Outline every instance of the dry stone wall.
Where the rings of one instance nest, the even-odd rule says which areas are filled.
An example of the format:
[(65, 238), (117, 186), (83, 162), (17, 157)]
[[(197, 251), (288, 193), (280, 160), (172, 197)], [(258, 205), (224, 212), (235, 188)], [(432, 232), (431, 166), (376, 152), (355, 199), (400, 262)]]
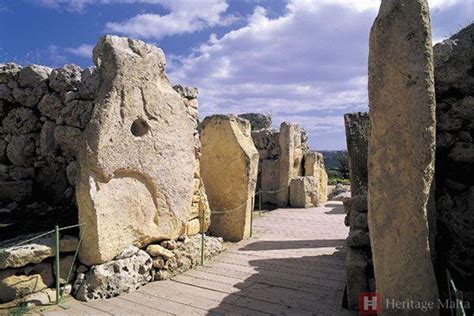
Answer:
[[(82, 262), (73, 269), (76, 280), (75, 295), (85, 300), (93, 298), (114, 296), (123, 291), (131, 290), (150, 280), (162, 279), (196, 265), (201, 236), (191, 239), (185, 238), (207, 230), (210, 224), (210, 209), (199, 166), (200, 152), (197, 89), (179, 85), (171, 87), (164, 71), (165, 59), (160, 49), (142, 42), (113, 36), (107, 36), (100, 39), (94, 51), (95, 67), (82, 69), (75, 65), (69, 65), (56, 69), (35, 65), (24, 67), (14, 64), (0, 64), (0, 205), (2, 216), (22, 211), (39, 212), (38, 219), (51, 229), (56, 219), (46, 215), (52, 206), (72, 210), (68, 215), (72, 224), (77, 223), (77, 200), (79, 205), (80, 223), (87, 223), (80, 257)], [(51, 238), (17, 248), (9, 246), (43, 232), (39, 230), (37, 234), (16, 236), (11, 234), (15, 239), (0, 243), (0, 292), (5, 293), (0, 299), (3, 302), (15, 299), (27, 302), (54, 297), (51, 288), (52, 259), (54, 242)], [(155, 252), (130, 252), (130, 247), (143, 247), (162, 240), (162, 247), (181, 249), (174, 260)], [(62, 257), (61, 262), (63, 282), (77, 244), (66, 238), (61, 244)], [(221, 239), (206, 237), (206, 258), (221, 252)], [(34, 278), (41, 281), (37, 286), (18, 287), (19, 282)], [(84, 281), (88, 290), (80, 293), (79, 288)], [(123, 267), (123, 271), (116, 272), (110, 267)], [(152, 266), (148, 269), (148, 257), (152, 257)], [(117, 284), (126, 279), (124, 286)], [(103, 284), (116, 284), (109, 288)], [(181, 240), (176, 246), (176, 237)]]
[(35, 65), (24, 67), (12, 63), (0, 65), (0, 189), (0, 204), (5, 208), (13, 201), (17, 203), (7, 208), (14, 211), (34, 201), (42, 201), (52, 205), (70, 205), (74, 203), (74, 194), (78, 165), (76, 157), (78, 146), (77, 142), (90, 118), (94, 107), (93, 99), (100, 82), (99, 77), (95, 68), (82, 69), (75, 65), (67, 65), (62, 68), (56, 69)]
[(437, 256), (441, 267), (439, 274), (444, 277), (444, 268), (449, 269), (455, 280), (455, 284), (465, 292), (465, 297), (474, 306), (474, 143), (474, 26), (473, 23), (450, 38), (434, 46), (435, 76), (435, 81), (437, 105), (436, 114), (437, 119), (436, 168), (436, 202), (438, 225)]

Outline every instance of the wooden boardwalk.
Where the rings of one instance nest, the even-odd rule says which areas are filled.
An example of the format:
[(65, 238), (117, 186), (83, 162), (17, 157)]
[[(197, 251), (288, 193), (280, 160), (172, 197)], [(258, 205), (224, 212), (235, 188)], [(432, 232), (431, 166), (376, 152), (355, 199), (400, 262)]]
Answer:
[(212, 260), (206, 262), (205, 266), (196, 268), (176, 277), (172, 280), (149, 283), (134, 292), (104, 301), (96, 301), (87, 303), (77, 302), (69, 302), (70, 308), (66, 310), (56, 309), (44, 312), (48, 315), (196, 315), (269, 315), (334, 315), (347, 314), (341, 308), (345, 275), (344, 269), (345, 253), (343, 248), (348, 229), (343, 225), (344, 213), (341, 202), (330, 202), (324, 207), (305, 209), (279, 209), (254, 218), (254, 238), (235, 244), (229, 245), (227, 251)]

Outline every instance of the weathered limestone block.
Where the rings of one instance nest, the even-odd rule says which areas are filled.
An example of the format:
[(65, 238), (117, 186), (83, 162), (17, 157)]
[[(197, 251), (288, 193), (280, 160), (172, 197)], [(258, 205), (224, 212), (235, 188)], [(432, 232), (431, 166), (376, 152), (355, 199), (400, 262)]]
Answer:
[(202, 124), (201, 141), (202, 145), (201, 168), (201, 176), (205, 185), (211, 211), (211, 223), (210, 230), (215, 235), (231, 241), (238, 241), (249, 236), (251, 211), (254, 207), (252, 203), (256, 185), (258, 162), (258, 153), (250, 136), (250, 123), (246, 120), (230, 115), (214, 115), (204, 119)]
[(279, 168), (280, 164), (279, 160), (266, 159), (261, 161), (261, 191), (262, 191), (261, 195), (262, 203), (269, 203), (276, 204), (276, 198), (277, 194), (276, 192), (279, 187)]
[(307, 176), (302, 177), (298, 177), (291, 180), (290, 185), (290, 205), (295, 208), (306, 208), (315, 207), (319, 205), (318, 196), (318, 185), (317, 181), (315, 177)]
[[(369, 111), (371, 131), (369, 138), (369, 184), (368, 191), (369, 211), (368, 215), (370, 236), (372, 247), (377, 292), (382, 293), (384, 299), (424, 301), (436, 302), (438, 297), (437, 286), (430, 251), (427, 207), (434, 169), (435, 125), (435, 99), (430, 19), (427, 0), (383, 0), (377, 17), (372, 28), (370, 38), (369, 69)], [(399, 314), (399, 310), (386, 310), (387, 314)]]
[(23, 297), (32, 293), (38, 292), (52, 286), (54, 281), (52, 273), (52, 266), (48, 263), (42, 263), (34, 266), (30, 266), (20, 269), (9, 269), (0, 271), (0, 303), (11, 301), (15, 299)]
[(82, 277), (83, 279), (77, 290), (76, 299), (83, 301), (88, 301), (96, 299), (104, 299), (113, 297), (125, 292), (131, 292), (143, 285), (151, 281), (152, 258), (143, 250), (139, 250), (138, 253), (126, 258), (112, 261), (99, 265), (94, 266)]
[(105, 36), (100, 39), (94, 50), (93, 56), (102, 80), (96, 99), (93, 116), (82, 136), (83, 143), (79, 155), (80, 173), (76, 193), (79, 210), (79, 222), (85, 223), (85, 233), (80, 255), (81, 261), (87, 264), (96, 264), (109, 261), (131, 244), (141, 247), (157, 240), (172, 239), (184, 234), (192, 197), (195, 160), (192, 122), (188, 119), (183, 99), (171, 86), (165, 73), (165, 58), (162, 50), (140, 41), (114, 36)]
[[(31, 235), (23, 235), (15, 239), (4, 241), (1, 247), (0, 254), (0, 269), (22, 267), (31, 264), (36, 264), (41, 262), (45, 259), (54, 256), (56, 252), (54, 236), (50, 235), (43, 238), (37, 239), (30, 243), (18, 246), (9, 246), (34, 237), (35, 234)], [(64, 236), (60, 241), (60, 252), (75, 252), (78, 244), (78, 239), (71, 236)]]
[(325, 168), (323, 154), (316, 152), (307, 152), (304, 156), (304, 176), (312, 176), (316, 178), (318, 189), (318, 206), (323, 205), (327, 202), (328, 192), (328, 176)]
[(363, 292), (369, 292), (368, 275), (368, 260), (367, 256), (363, 250), (349, 248), (347, 249), (346, 266), (346, 277), (347, 295), (348, 309), (353, 310), (359, 310), (359, 294)]
[(271, 116), (262, 114), (260, 113), (246, 113), (238, 115), (238, 116), (249, 121), (251, 125), (251, 129), (252, 131), (256, 131), (264, 129), (270, 129), (272, 125), (272, 120)]
[(369, 123), (369, 117), (367, 113), (358, 112), (356, 113), (349, 113), (344, 115), (348, 156), (349, 170), (352, 196), (367, 194), (368, 178), (367, 176), (368, 172), (367, 165), (368, 145)]
[(280, 128), (279, 141), (281, 154), (280, 152), (279, 190), (280, 188), (282, 190), (277, 193), (277, 205), (280, 207), (284, 207), (288, 205), (289, 201), (289, 186), (292, 179), (302, 175), (302, 168), (303, 152), (301, 146), (301, 131), (299, 125), (292, 123), (282, 122)]

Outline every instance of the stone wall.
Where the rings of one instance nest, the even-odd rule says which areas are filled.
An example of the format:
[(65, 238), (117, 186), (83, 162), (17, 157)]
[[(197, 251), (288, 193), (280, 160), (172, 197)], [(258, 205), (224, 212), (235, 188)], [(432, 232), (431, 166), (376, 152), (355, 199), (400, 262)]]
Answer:
[(367, 164), (368, 146), (369, 122), (369, 115), (365, 112), (359, 112), (355, 113), (348, 113), (344, 115), (347, 147), (350, 179), (352, 196), (362, 195), (367, 194), (368, 176)]
[[(21, 235), (21, 230), (2, 230), (0, 248), (8, 247), (0, 251), (0, 286), (7, 296), (0, 296), (1, 302), (14, 298), (24, 300), (32, 293), (43, 298), (53, 297), (47, 288), (51, 285), (51, 257), (53, 253), (49, 239), (31, 243), (17, 249), (11, 245), (53, 228), (55, 224), (65, 225), (58, 217), (66, 217), (69, 224), (75, 224), (79, 221), (86, 224), (80, 259), (82, 263), (77, 270), (78, 279), (81, 275), (86, 279), (76, 281), (78, 286), (84, 281), (90, 291), (105, 291), (89, 286), (100, 278), (101, 282), (113, 283), (123, 277), (127, 280), (124, 287), (105, 289), (107, 294), (76, 294), (86, 299), (112, 296), (152, 280), (162, 278), (170, 271), (178, 272), (197, 263), (197, 259), (187, 262), (200, 241), (193, 242), (193, 248), (178, 246), (177, 261), (152, 252), (146, 255), (140, 250), (132, 253), (127, 250), (131, 245), (142, 247), (161, 241), (163, 247), (172, 247), (171, 243), (207, 230), (210, 224), (210, 211), (204, 186), (200, 176), (200, 143), (198, 129), (197, 88), (171, 86), (165, 73), (165, 58), (160, 49), (142, 42), (108, 35), (100, 39), (94, 51), (94, 61), (98, 67), (83, 69), (75, 65), (69, 65), (56, 69), (35, 65), (24, 67), (14, 64), (0, 64), (0, 204), (3, 218), (16, 215), (17, 224), (32, 235)], [(38, 285), (22, 289), (15, 285), (17, 281), (31, 279), (31, 275), (43, 282)], [(102, 265), (124, 266), (124, 270), (116, 274), (108, 274)], [(72, 259), (69, 253), (75, 251), (75, 246), (71, 246), (64, 251), (62, 263)], [(49, 211), (53, 208), (59, 212), (60, 216), (52, 216)], [(147, 269), (133, 271), (141, 264)], [(153, 275), (158, 270), (163, 270), (159, 277)], [(152, 265), (147, 261), (150, 256), (154, 260)], [(219, 252), (213, 250), (207, 257)]]
[(0, 118), (1, 122), (0, 135), (0, 202), (4, 208), (12, 201), (18, 202), (17, 207), (9, 207), (14, 211), (34, 201), (41, 201), (53, 205), (74, 204), (74, 192), (78, 168), (77, 157), (78, 140), (91, 117), (94, 106), (93, 100), (100, 81), (95, 68), (82, 69), (75, 65), (67, 65), (60, 69), (56, 69), (35, 65), (24, 67), (14, 64), (1, 64), (0, 69)]
[(437, 105), (436, 113), (437, 121), (436, 160), (436, 202), (438, 225), (437, 251), (440, 268), (439, 274), (444, 277), (446, 267), (451, 272), (458, 287), (465, 292), (465, 298), (471, 300), (471, 306), (474, 306), (474, 140), (474, 30), (473, 23), (450, 38), (434, 46), (435, 66), (435, 81)]

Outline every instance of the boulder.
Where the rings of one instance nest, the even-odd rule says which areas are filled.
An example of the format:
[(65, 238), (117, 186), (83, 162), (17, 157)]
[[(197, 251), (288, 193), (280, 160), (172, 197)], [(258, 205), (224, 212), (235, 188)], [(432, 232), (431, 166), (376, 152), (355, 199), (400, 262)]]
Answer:
[(368, 180), (368, 169), (367, 164), (369, 124), (369, 115), (365, 112), (358, 112), (356, 113), (349, 113), (344, 115), (348, 158), (349, 172), (351, 187), (351, 192), (352, 196), (367, 194)]
[(69, 155), (76, 156), (79, 148), (82, 135), (82, 130), (78, 128), (60, 125), (57, 125), (54, 131), (54, 141), (63, 152)]
[(14, 80), (18, 73), (21, 69), (21, 66), (18, 65), (13, 63), (8, 63), (4, 64), (0, 64), (0, 83), (2, 84), (7, 83), (13, 80)]
[(370, 292), (369, 288), (368, 279), (368, 260), (367, 256), (364, 251), (356, 249), (349, 248), (347, 249), (346, 266), (346, 277), (347, 295), (348, 309), (353, 310), (359, 310), (359, 297), (360, 293), (366, 292)]
[(39, 121), (33, 110), (23, 107), (19, 107), (11, 110), (3, 120), (2, 123), (5, 133), (9, 133), (15, 135), (26, 134), (34, 132), (39, 129)]
[(100, 74), (101, 83), (95, 102), (94, 114), (82, 136), (79, 153), (80, 172), (76, 194), (79, 210), (79, 222), (84, 223), (86, 228), (80, 254), (81, 261), (88, 265), (101, 263), (111, 260), (130, 244), (142, 247), (156, 240), (173, 239), (184, 234), (191, 206), (195, 160), (194, 125), (187, 115), (183, 98), (171, 87), (165, 72), (165, 58), (161, 49), (143, 42), (115, 36), (106, 36), (99, 39), (93, 53), (93, 58)]
[(146, 249), (146, 251), (150, 256), (155, 257), (161, 256), (162, 257), (166, 259), (168, 259), (172, 257), (174, 257), (174, 253), (171, 251), (159, 245), (153, 244), (155, 245), (149, 245)]
[(230, 115), (216, 115), (204, 118), (201, 131), (202, 154), (201, 159), (201, 176), (204, 183), (211, 210), (211, 222), (210, 231), (216, 236), (221, 236), (230, 241), (239, 241), (249, 236), (250, 230), (250, 218), (253, 207), (253, 199), (255, 192), (259, 157), (250, 134), (250, 123), (246, 120)]
[(175, 85), (174, 84), (173, 89), (177, 92), (183, 97), (187, 99), (196, 99), (198, 96), (198, 89), (195, 87), (191, 87), (180, 85)]
[(40, 134), (40, 152), (42, 156), (47, 157), (53, 157), (55, 156), (57, 147), (54, 134), (55, 134), (56, 125), (54, 122), (47, 120), (43, 125)]
[(86, 273), (82, 282), (77, 287), (75, 298), (82, 301), (88, 301), (96, 299), (104, 299), (113, 297), (124, 293), (131, 292), (137, 289), (141, 286), (151, 281), (151, 272), (153, 264), (152, 258), (144, 251), (140, 250), (136, 255), (125, 259), (113, 260), (104, 264), (94, 266)]
[(77, 89), (78, 84), (81, 82), (81, 74), (82, 70), (79, 66), (72, 64), (68, 64), (60, 68), (52, 70), (50, 75), (49, 86), (55, 91), (59, 92)]
[(279, 191), (277, 194), (277, 205), (280, 207), (284, 207), (288, 205), (289, 201), (289, 187), (291, 180), (299, 176), (303, 175), (303, 168), (302, 164), (303, 160), (303, 152), (301, 146), (301, 131), (299, 125), (292, 123), (283, 122), (280, 126), (279, 142), (280, 148), (280, 155), (279, 162), (280, 160), (279, 181)]
[(36, 152), (36, 143), (38, 138), (37, 134), (31, 133), (33, 134), (18, 135), (14, 135), (9, 142), (6, 150), (8, 159), (16, 166), (27, 167), (32, 166)]
[(65, 107), (61, 110), (61, 117), (63, 118), (66, 125), (81, 128), (85, 128), (86, 124), (90, 121), (92, 113), (93, 108), (93, 104), (91, 101), (73, 100), (71, 102), (67, 103)]
[(54, 121), (55, 121), (60, 117), (61, 113), (61, 111), (64, 106), (61, 101), (59, 96), (55, 93), (50, 93), (52, 94), (46, 94), (41, 100), (38, 105), (38, 108), (41, 113), (41, 114)]
[(260, 113), (247, 113), (238, 115), (240, 117), (249, 121), (251, 126), (251, 131), (256, 131), (264, 129), (270, 129), (272, 126), (272, 120), (271, 116), (262, 114)]
[[(26, 244), (18, 246), (8, 246), (10, 245), (14, 245), (24, 240), (35, 237), (35, 235), (26, 235), (20, 236), (14, 239), (3, 242), (0, 252), (0, 269), (22, 267), (31, 264), (36, 264), (41, 262), (45, 259), (54, 256), (56, 252), (55, 243), (55, 238), (51, 235), (38, 239)], [(76, 251), (78, 242), (77, 238), (70, 236), (65, 237), (60, 240), (60, 252), (71, 252)]]
[(48, 263), (42, 263), (40, 264), (20, 269), (9, 269), (0, 271), (0, 303), (8, 302), (43, 290), (53, 285), (54, 279), (52, 273), (52, 266)]
[[(369, 137), (369, 174), (370, 184), (368, 189), (369, 213), (368, 219), (374, 266), (377, 292), (382, 293), (383, 300), (437, 302), (438, 290), (431, 258), (429, 239), (429, 214), (427, 208), (431, 185), (433, 181), (435, 137), (435, 98), (430, 18), (427, 0), (383, 0), (371, 31), (369, 57), (369, 111), (371, 131)], [(388, 314), (399, 314), (396, 310), (386, 310)]]
[(52, 69), (48, 67), (33, 64), (20, 69), (18, 73), (18, 82), (21, 87), (29, 87), (34, 88), (39, 85), (47, 82)]
[(291, 180), (290, 185), (290, 203), (291, 207), (298, 208), (307, 208), (319, 206), (318, 195), (318, 184), (315, 178), (310, 176), (305, 176), (303, 177), (298, 177)]

